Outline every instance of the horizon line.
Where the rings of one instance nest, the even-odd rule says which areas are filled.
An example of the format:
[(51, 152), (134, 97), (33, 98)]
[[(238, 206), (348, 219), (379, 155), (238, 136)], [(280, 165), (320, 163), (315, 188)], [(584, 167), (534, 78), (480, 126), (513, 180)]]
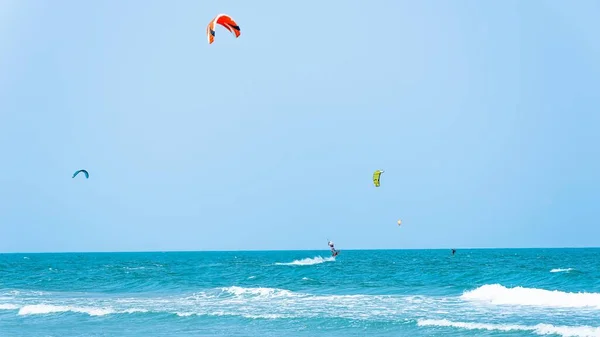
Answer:
[[(328, 251), (327, 247), (322, 249), (253, 249), (231, 250), (144, 250), (102, 251), (45, 251), (35, 252), (31, 251), (15, 252), (0, 252), (0, 255), (7, 254), (98, 254), (131, 253), (201, 253), (220, 252), (224, 253), (237, 252), (281, 252), (324, 251)], [(365, 248), (343, 249), (339, 249), (339, 251), (404, 251), (427, 250), (450, 250), (454, 249), (459, 250), (512, 250), (535, 249), (599, 249), (600, 246), (566, 246), (562, 247), (473, 247), (451, 248)]]

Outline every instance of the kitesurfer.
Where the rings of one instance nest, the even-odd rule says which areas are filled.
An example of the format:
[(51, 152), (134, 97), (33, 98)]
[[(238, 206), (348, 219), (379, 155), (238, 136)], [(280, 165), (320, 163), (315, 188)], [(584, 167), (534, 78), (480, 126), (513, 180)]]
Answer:
[(452, 255), (455, 255), (456, 249), (452, 249), (451, 252), (452, 250)]
[(329, 240), (328, 245), (330, 248), (332, 253), (332, 257), (333, 255), (334, 257), (338, 255), (338, 251), (336, 251), (334, 247), (334, 244), (331, 240), (330, 242)]

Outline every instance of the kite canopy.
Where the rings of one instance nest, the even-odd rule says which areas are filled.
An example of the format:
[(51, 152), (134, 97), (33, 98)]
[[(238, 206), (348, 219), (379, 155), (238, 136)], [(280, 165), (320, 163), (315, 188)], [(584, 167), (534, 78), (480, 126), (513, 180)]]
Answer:
[(207, 29), (207, 33), (208, 43), (211, 44), (214, 42), (215, 32), (216, 25), (218, 24), (224, 27), (233, 34), (237, 39), (240, 35), (240, 28), (237, 24), (229, 15), (225, 14), (219, 14), (208, 24)]
[(399, 227), (402, 223), (402, 220), (398, 220), (397, 223)]
[(378, 170), (374, 172), (373, 177), (373, 182), (376, 188), (380, 186), (380, 177), (383, 172), (384, 174), (384, 171), (382, 170)]
[(79, 170), (77, 171), (73, 174), (72, 178), (75, 178), (80, 172), (84, 173), (84, 174), (87, 180), (89, 177), (89, 173), (85, 170)]

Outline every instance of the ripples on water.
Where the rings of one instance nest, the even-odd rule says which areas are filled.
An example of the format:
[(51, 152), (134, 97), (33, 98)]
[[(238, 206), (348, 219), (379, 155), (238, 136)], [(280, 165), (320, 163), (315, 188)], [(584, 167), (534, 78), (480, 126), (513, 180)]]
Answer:
[(0, 254), (0, 330), (3, 336), (193, 336), (209, 335), (232, 336), (308, 336), (319, 335), (368, 336), (501, 335), (511, 332), (511, 336), (600, 336), (600, 249), (538, 250), (460, 250), (453, 257), (445, 250), (383, 251), (345, 251), (334, 259), (325, 252), (297, 251), (291, 252), (122, 253), (118, 254)]

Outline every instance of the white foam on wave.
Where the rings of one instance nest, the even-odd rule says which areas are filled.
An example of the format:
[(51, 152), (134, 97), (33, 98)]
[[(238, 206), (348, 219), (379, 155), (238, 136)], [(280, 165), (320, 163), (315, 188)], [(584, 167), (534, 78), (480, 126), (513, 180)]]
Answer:
[(132, 309), (127, 309), (121, 312), (122, 313), (132, 314), (135, 313), (146, 313), (150, 311), (146, 309), (130, 308)]
[(499, 284), (492, 284), (482, 286), (473, 290), (466, 292), (460, 297), (465, 300), (486, 302), (497, 305), (514, 305), (565, 308), (583, 308), (600, 309), (600, 293), (576, 293), (564, 292), (556, 290), (552, 291), (543, 289), (519, 287), (509, 288), (503, 286)]
[(320, 256), (316, 256), (318, 257), (311, 258), (307, 258), (299, 260), (295, 260), (291, 262), (287, 263), (275, 263), (275, 265), (293, 265), (302, 266), (320, 264), (326, 262), (331, 262), (335, 261), (335, 257), (332, 257), (324, 258)]
[(247, 288), (236, 286), (221, 288), (221, 291), (225, 293), (231, 294), (235, 296), (252, 296), (268, 298), (279, 297), (293, 297), (299, 295), (288, 290), (273, 288), (265, 288), (261, 287), (257, 288)]
[(0, 296), (10, 296), (11, 298), (18, 297), (27, 297), (44, 296), (51, 295), (52, 293), (44, 291), (19, 290), (5, 290), (7, 291), (0, 292)]
[(444, 319), (439, 320), (429, 319), (421, 319), (416, 322), (420, 326), (450, 327), (471, 330), (477, 330), (500, 331), (506, 332), (513, 331), (529, 331), (539, 335), (559, 335), (565, 337), (600, 337), (600, 327), (582, 326), (557, 326), (550, 324), (538, 324), (530, 326), (529, 325), (507, 324), (478, 323), (470, 322), (457, 322)]
[[(156, 313), (176, 315), (181, 317), (194, 316), (217, 316), (222, 315), (242, 317), (250, 319), (323, 318), (337, 318), (373, 321), (396, 321), (400, 319), (420, 319), (429, 318), (462, 320), (462, 317), (486, 317), (498, 314), (496, 306), (474, 305), (477, 301), (490, 302), (494, 304), (517, 304), (514, 308), (509, 308), (502, 317), (514, 317), (515, 321), (521, 323), (521, 319), (526, 317), (526, 324), (545, 323), (557, 324), (553, 317), (557, 310), (546, 310), (550, 306), (568, 307), (569, 321), (564, 321), (560, 324), (576, 326), (597, 315), (600, 307), (600, 298), (594, 302), (597, 294), (576, 294), (524, 288), (506, 288), (500, 285), (487, 285), (465, 293), (461, 296), (431, 296), (364, 294), (319, 294), (300, 292), (279, 288), (234, 286), (206, 289), (193, 293), (146, 297), (142, 295), (129, 297), (111, 296), (73, 296), (69, 293), (58, 294), (45, 298), (20, 296), (0, 302), (0, 308), (18, 311), (18, 315), (86, 314), (92, 316), (117, 315), (141, 313)], [(524, 305), (537, 305), (541, 308), (521, 307)], [(589, 325), (596, 325), (593, 319)], [(572, 310), (580, 307), (585, 310)]]
[(176, 312), (176, 315), (180, 317), (188, 317), (194, 315), (194, 313), (190, 312)]
[[(150, 311), (143, 308), (129, 308), (119, 311), (112, 308), (97, 307), (91, 306), (54, 305), (50, 304), (34, 304), (32, 305), (26, 305), (21, 307), (16, 305), (11, 305), (7, 309), (15, 310), (18, 309), (18, 315), (24, 316), (31, 315), (46, 315), (50, 314), (71, 312), (74, 313), (86, 314), (90, 316), (102, 316), (114, 314), (123, 314), (146, 313)], [(0, 310), (2, 307), (0, 304)]]
[(35, 305), (26, 305), (19, 309), (18, 315), (38, 315), (69, 312), (82, 313), (87, 314), (91, 316), (102, 316), (114, 313), (115, 311), (109, 308), (82, 307), (66, 306), (57, 305), (41, 304), (37, 304)]
[(392, 319), (402, 313), (413, 311), (412, 304), (403, 297), (384, 295), (321, 295), (298, 292), (279, 288), (259, 287), (249, 288), (237, 286), (232, 286), (201, 291), (193, 294), (183, 296), (110, 298), (62, 297), (56, 299), (48, 298), (44, 299), (32, 298), (25, 299), (20, 303), (10, 302), (10, 306), (5, 301), (4, 306), (17, 311), (20, 316), (64, 314), (72, 313), (96, 316), (142, 313), (168, 313), (183, 317), (190, 316), (210, 316), (219, 315), (236, 316), (251, 319), (270, 319), (322, 317), (339, 317), (351, 319)]
[(571, 268), (556, 268), (549, 271), (552, 273), (565, 272), (569, 272), (575, 269)]

